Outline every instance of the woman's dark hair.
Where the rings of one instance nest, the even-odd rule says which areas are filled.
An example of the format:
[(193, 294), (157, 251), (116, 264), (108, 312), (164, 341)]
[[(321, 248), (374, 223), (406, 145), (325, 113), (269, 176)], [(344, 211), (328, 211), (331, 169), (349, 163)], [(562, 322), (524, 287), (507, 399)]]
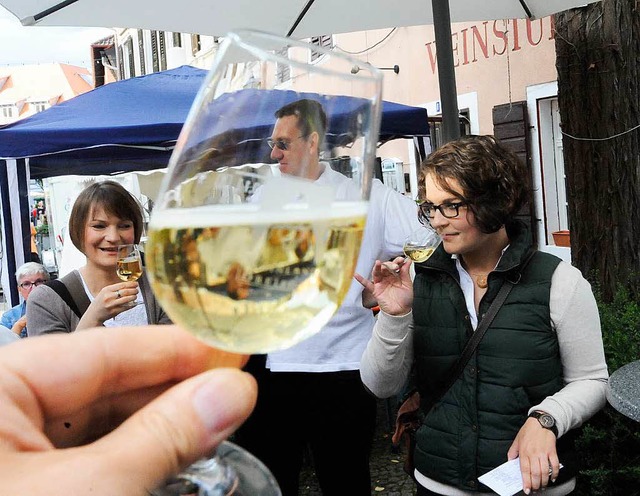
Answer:
[(69, 220), (69, 233), (72, 243), (84, 254), (84, 241), (86, 225), (92, 212), (97, 208), (102, 207), (107, 214), (112, 215), (124, 220), (130, 220), (134, 226), (135, 243), (139, 243), (143, 228), (143, 222), (142, 209), (137, 199), (130, 194), (125, 188), (115, 181), (104, 181), (94, 183), (84, 189), (77, 198), (72, 208)]
[[(427, 175), (431, 175), (439, 187), (466, 202), (470, 210), (474, 213), (476, 224), (483, 233), (492, 233), (513, 222), (517, 214), (531, 199), (529, 172), (515, 153), (502, 144), (492, 136), (466, 136), (445, 144), (430, 154), (420, 167), (418, 185), (418, 200), (426, 200), (425, 179)], [(456, 180), (462, 188), (462, 195), (452, 190), (449, 180)], [(419, 211), (420, 222), (429, 222)]]

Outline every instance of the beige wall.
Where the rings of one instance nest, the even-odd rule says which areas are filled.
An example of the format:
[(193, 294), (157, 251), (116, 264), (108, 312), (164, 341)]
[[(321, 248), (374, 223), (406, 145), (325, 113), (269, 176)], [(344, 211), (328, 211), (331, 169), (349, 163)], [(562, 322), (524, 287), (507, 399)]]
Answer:
[[(492, 110), (494, 106), (512, 101), (526, 100), (526, 87), (556, 80), (555, 49), (551, 16), (538, 20), (504, 20), (473, 23), (458, 23), (452, 25), (452, 39), (458, 95), (477, 93), (477, 133), (492, 134)], [(334, 40), (338, 48), (348, 52), (363, 52), (355, 56), (377, 67), (392, 67), (397, 64), (400, 68), (399, 75), (389, 70), (384, 71), (384, 99), (411, 105), (424, 106), (439, 100), (437, 60), (434, 31), (432, 25), (406, 28), (398, 28), (385, 40), (377, 46), (367, 50), (390, 33), (390, 29), (335, 35)], [(395, 156), (408, 161), (408, 146), (402, 142), (393, 142), (380, 149), (380, 156)]]

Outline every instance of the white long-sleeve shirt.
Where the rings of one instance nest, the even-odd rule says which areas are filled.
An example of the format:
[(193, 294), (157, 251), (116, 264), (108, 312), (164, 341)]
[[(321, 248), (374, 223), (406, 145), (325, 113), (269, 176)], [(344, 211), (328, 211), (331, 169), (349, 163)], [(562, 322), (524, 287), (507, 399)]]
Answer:
[[(331, 372), (349, 370), (358, 370), (363, 352), (370, 338), (375, 321), (372, 310), (362, 307), (362, 286), (354, 279), (340, 308), (326, 326), (317, 334), (288, 349), (268, 354), (267, 367), (276, 372)], [(369, 276), (376, 260), (387, 260), (402, 254), (404, 241), (409, 233), (420, 226), (415, 203), (409, 198), (391, 189), (378, 180), (374, 180), (370, 197), (370, 204), (367, 216), (360, 253), (356, 267), (356, 273)], [(354, 185), (352, 180), (333, 170), (325, 163), (325, 169), (316, 183), (323, 185), (331, 185), (337, 192), (337, 198), (342, 199)]]
[[(591, 288), (578, 269), (565, 262), (561, 262), (552, 276), (550, 294), (550, 311), (552, 326), (557, 334), (565, 386), (559, 391), (531, 408), (529, 412), (539, 410), (549, 413), (556, 419), (559, 436), (580, 425), (604, 406), (608, 373), (604, 355), (598, 310)], [(413, 318), (411, 312), (402, 316), (393, 316), (380, 312), (371, 338), (362, 357), (360, 372), (364, 384), (377, 396), (383, 398), (398, 394), (405, 386), (413, 361)], [(417, 480), (430, 490), (452, 496), (476, 494), (441, 484), (416, 472)], [(566, 494), (569, 482), (560, 487), (548, 487), (545, 493), (550, 496)], [(474, 312), (473, 292), (463, 291), (468, 308)], [(466, 273), (460, 273), (463, 285)]]

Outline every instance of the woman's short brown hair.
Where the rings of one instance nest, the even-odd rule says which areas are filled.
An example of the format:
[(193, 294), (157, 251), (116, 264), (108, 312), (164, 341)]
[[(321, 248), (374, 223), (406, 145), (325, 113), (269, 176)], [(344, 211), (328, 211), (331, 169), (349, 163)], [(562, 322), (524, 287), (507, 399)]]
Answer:
[(77, 198), (72, 208), (69, 220), (69, 233), (72, 243), (84, 254), (84, 242), (86, 225), (94, 209), (101, 207), (107, 214), (112, 215), (124, 220), (130, 220), (134, 225), (135, 244), (139, 242), (143, 231), (143, 219), (141, 206), (137, 199), (118, 183), (108, 180), (94, 183), (84, 189)]
[[(515, 153), (502, 144), (492, 136), (466, 136), (445, 144), (430, 154), (420, 167), (418, 187), (418, 200), (426, 200), (425, 177), (430, 174), (441, 188), (467, 203), (467, 208), (474, 213), (476, 224), (483, 233), (492, 233), (514, 221), (517, 214), (530, 199), (529, 173), (525, 166)], [(456, 180), (462, 188), (463, 196), (452, 190), (449, 180)], [(429, 221), (421, 217), (421, 221)]]

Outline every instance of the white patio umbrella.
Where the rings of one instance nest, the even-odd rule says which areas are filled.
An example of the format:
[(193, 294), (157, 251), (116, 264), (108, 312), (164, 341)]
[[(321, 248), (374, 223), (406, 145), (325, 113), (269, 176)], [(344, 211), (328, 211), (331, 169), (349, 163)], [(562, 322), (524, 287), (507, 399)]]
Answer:
[(298, 38), (382, 28), (434, 24), (438, 58), (439, 83), (443, 114), (443, 136), (445, 140), (457, 137), (459, 133), (455, 76), (451, 46), (450, 22), (521, 18), (538, 18), (593, 2), (593, 0), (402, 0), (392, 3), (387, 0), (136, 0), (0, 0), (0, 4), (16, 16), (24, 25), (55, 26), (130, 27), (221, 36), (232, 30), (242, 28), (256, 29)]

